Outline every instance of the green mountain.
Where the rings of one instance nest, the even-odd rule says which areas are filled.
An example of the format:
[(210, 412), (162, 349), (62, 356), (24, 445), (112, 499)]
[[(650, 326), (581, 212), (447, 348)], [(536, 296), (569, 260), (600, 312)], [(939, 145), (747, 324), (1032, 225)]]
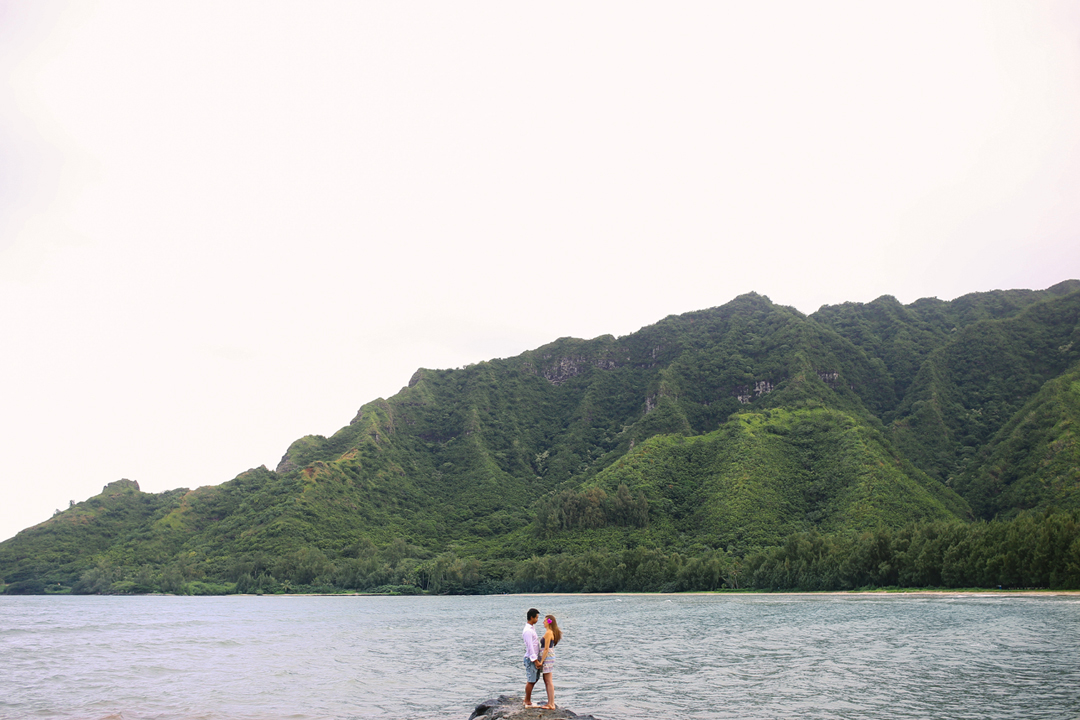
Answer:
[(948, 483), (969, 468), (971, 460), (1044, 384), (1080, 361), (1080, 292), (1034, 304), (1011, 318), (978, 321), (956, 331), (955, 338), (928, 354), (897, 410), (891, 427), (896, 444), (924, 471)]
[(432, 592), (522, 589), (682, 589), (736, 584), (740, 559), (805, 532), (839, 536), (1016, 515), (1020, 510), (1077, 509), (1075, 428), (1080, 340), (1080, 282), (1069, 281), (1044, 291), (1001, 291), (902, 305), (892, 298), (828, 307), (808, 316), (751, 293), (720, 307), (671, 317), (624, 337), (564, 338), (513, 358), (488, 360), (457, 370), (418, 370), (399, 394), (365, 404), (349, 424), (330, 437), (307, 436), (292, 443), (276, 469), (254, 468), (221, 485), (149, 495), (125, 480), (0, 544), (0, 576), (10, 592), (212, 592), (350, 588)]
[(1053, 507), (1068, 510), (1080, 510), (1080, 373), (1080, 363), (1069, 371), (1048, 381), (994, 436), (981, 450), (969, 470), (959, 477), (954, 487), (967, 497), (978, 514), (985, 517), (1013, 516), (1024, 510)]

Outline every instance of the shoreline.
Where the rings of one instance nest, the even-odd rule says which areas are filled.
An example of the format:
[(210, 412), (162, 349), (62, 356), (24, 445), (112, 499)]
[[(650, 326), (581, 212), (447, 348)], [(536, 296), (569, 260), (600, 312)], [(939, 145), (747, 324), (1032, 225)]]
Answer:
[(730, 597), (765, 596), (769, 597), (784, 596), (868, 596), (880, 597), (903, 596), (977, 596), (998, 597), (1021, 596), (1080, 596), (1080, 590), (1046, 590), (1040, 589), (1016, 590), (974, 589), (892, 589), (888, 590), (816, 591), (694, 591), (673, 593), (651, 592), (554, 593), (510, 593), (495, 595), (399, 595), (368, 593), (270, 593), (264, 594), (238, 593), (227, 595), (203, 597), (404, 597), (423, 598), (446, 597), (665, 597), (709, 596)]
[(661, 592), (608, 592), (586, 593), (577, 592), (511, 593), (484, 595), (383, 594), (362, 592), (320, 593), (238, 593), (195, 595), (164, 593), (100, 594), (77, 595), (69, 592), (19, 595), (12, 595), (20, 597), (241, 597), (295, 598), (312, 597), (399, 597), (422, 598), (449, 597), (679, 597), (700, 596), (727, 597), (835, 597), (839, 596), (870, 597), (921, 596), (1013, 597), (1080, 597), (1080, 590), (1022, 589), (981, 589), (977, 588), (955, 589), (901, 589), (890, 589), (837, 591), (773, 591), (751, 590), (695, 591), (665, 593)]

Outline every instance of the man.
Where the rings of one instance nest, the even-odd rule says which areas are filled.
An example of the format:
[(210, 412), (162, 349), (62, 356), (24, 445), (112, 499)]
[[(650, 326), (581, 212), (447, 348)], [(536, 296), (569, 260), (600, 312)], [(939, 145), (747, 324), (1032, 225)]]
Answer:
[(525, 656), (523, 662), (526, 674), (526, 680), (524, 702), (524, 707), (532, 707), (531, 696), (534, 685), (540, 678), (542, 669), (539, 658), (539, 639), (533, 627), (538, 620), (539, 612), (536, 608), (527, 610), (527, 622), (523, 630), (522, 636), (525, 644)]

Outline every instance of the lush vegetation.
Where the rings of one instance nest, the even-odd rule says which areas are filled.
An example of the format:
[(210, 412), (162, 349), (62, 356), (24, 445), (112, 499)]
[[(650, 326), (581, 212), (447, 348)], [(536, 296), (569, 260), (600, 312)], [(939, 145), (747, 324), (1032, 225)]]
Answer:
[(124, 479), (0, 545), (0, 581), (10, 593), (268, 592), (353, 590), (391, 593), (562, 590), (709, 590), (724, 587), (835, 589), (874, 586), (1080, 587), (1077, 514), (1080, 510), (1080, 282), (1070, 281), (1046, 290), (979, 293), (948, 302), (921, 300), (906, 307), (892, 298), (823, 308), (809, 318), (752, 293), (710, 310), (670, 317), (623, 338), (562, 339), (530, 352), (454, 370), (418, 370), (400, 394), (364, 405), (351, 423), (330, 437), (308, 436), (293, 443), (276, 469), (256, 468), (220, 485), (150, 495)]

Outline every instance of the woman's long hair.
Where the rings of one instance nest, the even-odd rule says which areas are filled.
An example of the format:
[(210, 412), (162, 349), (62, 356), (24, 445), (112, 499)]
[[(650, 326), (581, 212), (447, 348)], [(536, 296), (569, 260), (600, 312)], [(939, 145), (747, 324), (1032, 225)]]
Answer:
[(551, 647), (555, 647), (561, 639), (562, 634), (557, 624), (556, 619), (553, 615), (545, 615), (545, 625), (553, 632), (553, 638), (551, 643)]

